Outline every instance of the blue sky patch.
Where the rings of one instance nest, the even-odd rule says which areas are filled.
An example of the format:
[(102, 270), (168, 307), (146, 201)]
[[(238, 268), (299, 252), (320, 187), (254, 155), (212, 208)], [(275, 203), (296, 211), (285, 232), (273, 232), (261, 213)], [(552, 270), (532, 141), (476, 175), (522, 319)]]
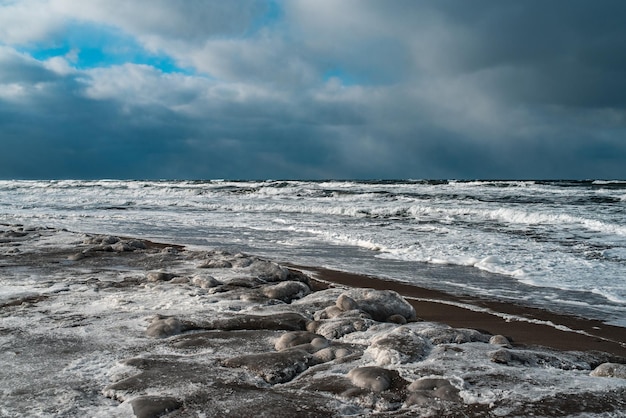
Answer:
[(116, 28), (104, 25), (91, 25), (75, 23), (69, 26), (59, 41), (53, 41), (19, 49), (38, 60), (45, 60), (57, 56), (64, 56), (76, 68), (80, 70), (103, 67), (107, 67), (129, 63), (149, 65), (165, 73), (179, 72), (188, 74), (193, 73), (192, 69), (179, 67), (174, 59), (164, 54), (158, 54), (148, 51), (131, 36)]

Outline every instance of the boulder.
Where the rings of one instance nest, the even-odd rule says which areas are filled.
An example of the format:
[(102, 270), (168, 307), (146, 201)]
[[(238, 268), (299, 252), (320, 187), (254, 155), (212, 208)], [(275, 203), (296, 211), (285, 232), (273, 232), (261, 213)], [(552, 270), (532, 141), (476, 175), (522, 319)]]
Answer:
[(246, 355), (231, 358), (222, 362), (223, 367), (244, 368), (256, 374), (270, 384), (284, 383), (292, 380), (295, 376), (304, 371), (311, 365), (318, 362), (311, 354), (306, 351), (297, 349), (289, 349), (277, 352)]
[(175, 398), (159, 396), (141, 396), (130, 401), (134, 415), (138, 418), (151, 418), (163, 416), (181, 408), (184, 404)]
[(407, 406), (416, 405), (427, 405), (431, 403), (433, 398), (449, 401), (457, 402), (460, 401), (459, 393), (459, 389), (452, 385), (449, 380), (442, 378), (423, 378), (413, 382), (407, 388), (409, 392), (413, 392), (408, 397), (405, 403)]
[(365, 389), (374, 392), (383, 392), (397, 386), (404, 381), (399, 375), (397, 371), (385, 369), (385, 368), (373, 366), (366, 366), (364, 367), (358, 367), (351, 370), (350, 371), (347, 376), (354, 385), (362, 389)]
[(603, 363), (596, 367), (590, 374), (591, 376), (598, 377), (606, 377), (626, 379), (626, 364), (614, 363)]
[(318, 350), (328, 346), (328, 341), (321, 335), (305, 331), (291, 331), (293, 332), (288, 332), (282, 335), (277, 340), (275, 344), (275, 349), (280, 351), (289, 348), (305, 344), (311, 344), (315, 347), (319, 347)]
[[(403, 317), (408, 321), (414, 321), (416, 317), (415, 309), (401, 296), (397, 292), (389, 290), (355, 289), (351, 289), (343, 294), (351, 299), (357, 304), (358, 308), (371, 316), (371, 318), (379, 322), (388, 322), (389, 318), (395, 315), (399, 315)], [(349, 307), (354, 304), (345, 298), (341, 304)]]
[(179, 334), (184, 330), (184, 326), (182, 322), (176, 318), (171, 317), (167, 317), (155, 316), (151, 321), (147, 328), (146, 332), (148, 336), (159, 338), (163, 338)]
[(158, 271), (154, 271), (152, 272), (148, 272), (146, 275), (147, 280), (151, 282), (160, 282), (169, 281), (173, 279), (173, 278), (178, 276), (176, 274)]
[(377, 365), (400, 364), (408, 363), (422, 360), (427, 355), (430, 350), (430, 345), (428, 341), (407, 327), (398, 327), (391, 332), (380, 336), (374, 339), (366, 352), (373, 356)]
[(304, 283), (297, 281), (284, 281), (277, 284), (264, 287), (263, 290), (263, 294), (270, 299), (276, 299), (288, 303), (295, 299), (298, 299), (310, 293), (310, 288)]

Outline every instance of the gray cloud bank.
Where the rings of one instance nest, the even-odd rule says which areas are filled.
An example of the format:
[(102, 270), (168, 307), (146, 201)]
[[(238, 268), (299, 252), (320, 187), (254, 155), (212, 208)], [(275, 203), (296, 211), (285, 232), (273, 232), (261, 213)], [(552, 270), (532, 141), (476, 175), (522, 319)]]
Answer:
[[(0, 4), (0, 178), (626, 178), (626, 6), (624, 1), (461, 1), (306, 0), (278, 1), (112, 1), (27, 0)], [(70, 25), (76, 22), (95, 28), (112, 28), (140, 45), (144, 53), (168, 56), (184, 71), (172, 72), (134, 62), (96, 67), (77, 66), (73, 54), (38, 60), (25, 51), (36, 47), (61, 45)]]

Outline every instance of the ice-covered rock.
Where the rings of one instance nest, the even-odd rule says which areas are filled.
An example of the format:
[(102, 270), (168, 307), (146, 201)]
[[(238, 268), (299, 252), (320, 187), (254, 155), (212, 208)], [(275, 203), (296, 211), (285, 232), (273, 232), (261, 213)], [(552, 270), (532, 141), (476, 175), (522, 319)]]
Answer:
[(406, 382), (400, 376), (397, 371), (375, 366), (364, 366), (355, 368), (349, 371), (347, 376), (354, 386), (374, 392), (383, 392), (397, 386), (403, 386)]
[(263, 260), (258, 259), (252, 263), (249, 267), (250, 271), (260, 279), (268, 282), (272, 282), (283, 281), (287, 279), (289, 275), (289, 270), (275, 263), (269, 261)]
[(297, 281), (284, 281), (277, 284), (267, 286), (263, 288), (263, 294), (270, 299), (276, 299), (288, 303), (295, 299), (298, 299), (310, 293), (310, 288), (304, 283)]
[(180, 334), (185, 328), (183, 322), (176, 318), (172, 317), (167, 317), (155, 316), (151, 321), (146, 330), (147, 335), (152, 337), (159, 338), (163, 338), (174, 335)]
[(289, 348), (305, 344), (311, 344), (315, 347), (319, 347), (318, 350), (328, 346), (328, 341), (321, 335), (305, 331), (292, 331), (284, 334), (278, 338), (275, 344), (275, 349), (280, 351)]
[(473, 329), (464, 329), (446, 328), (437, 326), (435, 327), (427, 328), (420, 332), (421, 335), (431, 340), (434, 345), (455, 343), (459, 344), (471, 342), (488, 342), (490, 338), (489, 336)]
[(626, 364), (614, 363), (603, 363), (596, 367), (590, 374), (591, 376), (598, 377), (608, 377), (626, 379)]
[(219, 269), (232, 268), (232, 264), (230, 261), (223, 259), (211, 259), (200, 263), (197, 267), (197, 268), (206, 269)]
[(178, 276), (174, 273), (171, 273), (159, 271), (151, 271), (153, 272), (148, 272), (146, 275), (146, 279), (151, 282), (163, 282), (172, 280), (173, 278)]
[(341, 311), (345, 311), (358, 310), (359, 306), (357, 302), (349, 296), (347, 294), (343, 293), (337, 298), (336, 303), (336, 307), (340, 309)]
[(489, 357), (492, 362), (500, 364), (504, 364), (507, 365), (513, 361), (513, 356), (510, 351), (504, 348), (500, 349), (489, 353)]
[(305, 330), (309, 320), (300, 314), (292, 312), (284, 312), (271, 315), (255, 315), (243, 314), (228, 318), (219, 318), (200, 326), (205, 329), (238, 330), (283, 330), (292, 331)]
[[(408, 321), (412, 321), (416, 319), (416, 313), (414, 308), (401, 296), (397, 292), (389, 290), (357, 289), (350, 289), (343, 294), (352, 299), (359, 309), (367, 313), (375, 320), (381, 322), (388, 322), (390, 317), (397, 315), (404, 317)], [(351, 306), (353, 302), (341, 302), (346, 305)]]
[(460, 401), (459, 393), (459, 389), (454, 386), (448, 379), (440, 378), (422, 378), (411, 383), (407, 388), (410, 393), (405, 403), (407, 406), (416, 405), (425, 405), (432, 403), (433, 398), (435, 398), (447, 401)]
[(153, 418), (162, 416), (179, 409), (184, 405), (177, 399), (172, 397), (156, 396), (141, 396), (130, 401), (134, 413), (137, 418)]
[(489, 344), (502, 346), (503, 347), (510, 348), (512, 347), (510, 342), (509, 339), (502, 335), (493, 335), (489, 340)]
[(317, 361), (311, 354), (306, 351), (298, 349), (288, 349), (282, 351), (239, 356), (228, 359), (222, 362), (222, 366), (234, 368), (244, 368), (256, 374), (271, 384), (282, 383), (290, 381), (298, 374), (302, 372)]
[(197, 275), (192, 278), (191, 283), (196, 286), (205, 289), (213, 288), (223, 283), (216, 279), (212, 276)]
[(409, 328), (405, 327), (399, 327), (388, 333), (374, 338), (370, 346), (365, 352), (369, 354), (375, 359), (376, 364), (380, 366), (392, 364), (403, 364), (422, 360), (430, 350), (430, 345), (428, 341)]
[(307, 328), (308, 330), (322, 335), (328, 339), (338, 339), (345, 335), (358, 331), (364, 331), (373, 323), (372, 320), (352, 317), (346, 318), (338, 318), (311, 322)]

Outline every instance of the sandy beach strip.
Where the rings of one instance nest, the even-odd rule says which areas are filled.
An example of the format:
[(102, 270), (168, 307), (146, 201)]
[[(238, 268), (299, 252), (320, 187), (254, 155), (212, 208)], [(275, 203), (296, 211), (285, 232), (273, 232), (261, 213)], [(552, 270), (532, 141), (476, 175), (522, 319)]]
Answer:
[(393, 290), (405, 297), (414, 307), (420, 320), (444, 323), (456, 328), (467, 328), (480, 330), (490, 334), (507, 336), (516, 346), (544, 346), (559, 350), (574, 351), (600, 351), (626, 358), (626, 328), (604, 324), (600, 321), (553, 313), (546, 310), (509, 303), (466, 296), (458, 296), (405, 283), (369, 276), (317, 267), (291, 266), (294, 268), (311, 273), (319, 282), (320, 287), (336, 284), (342, 286), (370, 288), (380, 290)]

